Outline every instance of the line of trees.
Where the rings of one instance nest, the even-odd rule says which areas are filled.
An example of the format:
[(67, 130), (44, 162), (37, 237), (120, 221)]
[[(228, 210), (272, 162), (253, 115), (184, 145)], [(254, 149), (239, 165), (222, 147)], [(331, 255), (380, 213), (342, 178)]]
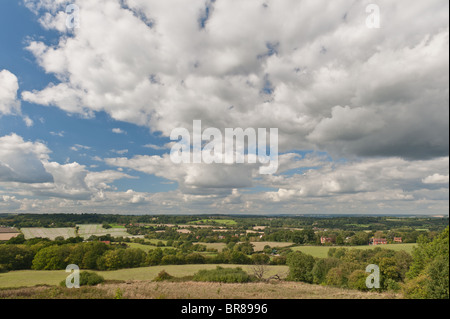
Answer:
[(272, 262), (267, 254), (256, 254), (253, 249), (253, 245), (247, 242), (238, 244), (231, 242), (221, 253), (213, 253), (209, 255), (201, 254), (197, 250), (204, 251), (205, 246), (186, 243), (177, 246), (180, 248), (155, 248), (147, 252), (139, 248), (131, 248), (124, 244), (108, 245), (100, 241), (82, 242), (77, 242), (73, 239), (54, 241), (43, 239), (33, 239), (21, 244), (0, 245), (0, 271), (5, 271), (26, 269), (45, 270), (53, 270), (64, 269), (69, 264), (77, 264), (81, 269), (104, 270), (114, 270), (118, 269), (160, 265), (203, 264), (247, 264), (262, 263), (285, 264), (286, 258), (282, 256), (275, 257)]

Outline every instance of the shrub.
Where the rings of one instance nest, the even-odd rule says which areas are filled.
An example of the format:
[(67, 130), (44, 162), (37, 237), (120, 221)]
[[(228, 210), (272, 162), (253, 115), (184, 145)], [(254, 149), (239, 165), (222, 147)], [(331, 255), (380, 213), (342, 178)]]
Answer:
[[(105, 281), (103, 277), (94, 272), (82, 271), (81, 271), (79, 275), (80, 275), (80, 283), (79, 281), (80, 286), (93, 286), (104, 282)], [(60, 286), (65, 287), (66, 285), (66, 280), (64, 280), (60, 282)]]
[(305, 282), (309, 283), (313, 283), (313, 276), (312, 272), (315, 262), (314, 258), (310, 255), (305, 254), (299, 251), (291, 253), (287, 256), (287, 260), (286, 262), (289, 267), (289, 271), (288, 280)]
[(270, 263), (270, 264), (275, 265), (286, 265), (286, 261), (287, 257), (285, 256), (275, 256)]
[(152, 280), (155, 281), (163, 281), (173, 279), (174, 277), (169, 274), (164, 270), (163, 270)]
[(83, 271), (81, 272), (80, 273), (80, 286), (91, 286), (99, 284), (104, 282), (104, 278), (96, 273), (94, 272)]
[(240, 267), (236, 268), (223, 268), (217, 265), (217, 268), (212, 270), (201, 270), (194, 275), (193, 280), (196, 281), (218, 282), (229, 283), (243, 283), (251, 281), (251, 277)]
[[(356, 270), (350, 274), (348, 278), (348, 287), (352, 289), (356, 289), (361, 291), (365, 291), (369, 290), (366, 285), (366, 279), (368, 275), (365, 271), (361, 270)], [(396, 283), (395, 280), (394, 283)]]
[(426, 284), (430, 279), (427, 275), (423, 274), (415, 278), (407, 281), (406, 283), (402, 285), (402, 290), (403, 294), (406, 299), (426, 299), (427, 297)]
[(339, 287), (343, 287), (347, 285), (345, 275), (342, 269), (338, 267), (337, 267), (335, 268), (330, 269), (326, 277), (326, 284), (332, 286)]

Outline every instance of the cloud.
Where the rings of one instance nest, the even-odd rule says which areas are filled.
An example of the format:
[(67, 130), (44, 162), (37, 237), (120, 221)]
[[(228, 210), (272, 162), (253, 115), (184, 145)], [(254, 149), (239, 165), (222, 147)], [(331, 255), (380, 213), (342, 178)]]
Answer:
[(0, 181), (5, 182), (38, 183), (52, 182), (54, 177), (45, 170), (42, 161), (48, 160), (48, 155), (51, 151), (44, 144), (37, 142), (27, 142), (23, 140), (23, 138), (13, 133), (6, 136), (0, 137)]
[(112, 131), (113, 133), (120, 134), (125, 134), (127, 133), (123, 130), (119, 128), (113, 128)]
[(104, 162), (111, 166), (133, 169), (133, 170), (162, 177), (169, 180), (176, 181), (183, 193), (190, 194), (207, 194), (230, 193), (232, 188), (252, 187), (252, 171), (248, 165), (240, 164), (231, 165), (209, 164), (174, 164), (171, 160), (169, 154), (161, 156), (154, 156), (140, 155), (129, 158), (106, 158)]
[(33, 126), (34, 122), (32, 119), (27, 116), (24, 116), (23, 119), (27, 127), (29, 127)]
[[(244, 4), (233, 1), (207, 3), (203, 0), (191, 1), (188, 5), (182, 1), (161, 2), (137, 0), (123, 2), (78, 0), (82, 24), (69, 38), (63, 33), (58, 44), (53, 46), (37, 41), (30, 41), (28, 49), (44, 69), (58, 77), (61, 82), (37, 91), (23, 91), (23, 100), (46, 105), (54, 105), (68, 112), (91, 116), (94, 112), (105, 111), (114, 119), (148, 127), (153, 131), (160, 131), (167, 137), (174, 127), (191, 127), (193, 119), (201, 119), (205, 125), (222, 129), (226, 127), (279, 127), (280, 150), (318, 149), (342, 156), (396, 156), (421, 159), (448, 155), (448, 71), (448, 39), (448, 3), (442, 0), (420, 3), (382, 1), (378, 3), (384, 16), (382, 28), (375, 30), (365, 27), (367, 0), (357, 4), (352, 1), (277, 1), (263, 7), (258, 0)], [(28, 1), (30, 8), (52, 12), (44, 17), (46, 27), (60, 29), (56, 25), (60, 19), (61, 3)]]
[(427, 178), (422, 179), (422, 182), (425, 184), (448, 184), (449, 182), (449, 175), (442, 175), (437, 173), (432, 175), (425, 177)]
[[(167, 154), (156, 156), (133, 154), (129, 157), (105, 158), (98, 153), (94, 158), (116, 168), (124, 168), (164, 178), (179, 185), (177, 190), (163, 193), (116, 192), (107, 177), (132, 178), (106, 171), (103, 182), (83, 165), (75, 163), (58, 164), (45, 159), (34, 162), (36, 169), (41, 163), (57, 181), (21, 187), (22, 192), (49, 194), (50, 200), (22, 199), (23, 208), (43, 207), (71, 209), (121, 209), (136, 205), (146, 213), (150, 207), (158, 212), (197, 212), (201, 210), (224, 212), (305, 212), (318, 213), (341, 212), (439, 212), (448, 209), (448, 84), (449, 50), (448, 1), (378, 1), (382, 16), (381, 29), (368, 29), (365, 24), (368, 0), (304, 1), (289, 0), (271, 1), (238, 1), (172, 0), (72, 1), (80, 7), (81, 28), (69, 30), (63, 26), (66, 1), (26, 0), (25, 5), (37, 15), (37, 19), (45, 29), (56, 30), (60, 38), (54, 43), (36, 37), (27, 43), (26, 49), (34, 55), (37, 64), (58, 79), (42, 89), (25, 91), (20, 95), (24, 101), (58, 108), (87, 117), (104, 110), (112, 119), (146, 127), (166, 138), (174, 128), (183, 127), (191, 131), (193, 119), (200, 119), (204, 128), (279, 128), (279, 170), (275, 175), (263, 176), (257, 174), (257, 165), (174, 165)], [(3, 71), (9, 85), (0, 101), (0, 113), (20, 111), (15, 77)], [(0, 167), (0, 175), (15, 192), (11, 196), (26, 196), (13, 187), (10, 161)], [(143, 147), (161, 151), (170, 148), (170, 143), (163, 146), (148, 144)], [(115, 134), (127, 134), (123, 129), (113, 128)], [(75, 151), (84, 147), (73, 145)]]
[(112, 149), (111, 152), (121, 155), (128, 153), (128, 149), (118, 150)]
[(91, 147), (83, 145), (77, 144), (76, 144), (69, 148), (73, 151), (86, 150), (90, 150), (91, 148)]
[(21, 114), (21, 104), (17, 97), (17, 92), (19, 88), (18, 80), (16, 76), (7, 70), (1, 70), (0, 73), (0, 115), (14, 115)]
[(65, 132), (64, 131), (56, 132), (51, 131), (50, 133), (53, 137), (54, 136), (64, 137)]
[(153, 144), (145, 144), (147, 145), (143, 145), (143, 147), (152, 149), (157, 150), (163, 150), (170, 149), (171, 146), (167, 145), (160, 146)]

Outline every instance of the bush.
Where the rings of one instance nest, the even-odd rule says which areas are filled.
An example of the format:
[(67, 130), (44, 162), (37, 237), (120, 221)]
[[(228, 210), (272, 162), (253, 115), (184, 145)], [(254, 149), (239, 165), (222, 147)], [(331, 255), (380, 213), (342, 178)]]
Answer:
[(173, 279), (174, 277), (169, 274), (164, 270), (163, 270), (152, 280), (155, 281), (163, 281)]
[(286, 258), (287, 260), (286, 256), (275, 256), (270, 263), (270, 264), (275, 265), (286, 265)]
[(314, 284), (321, 284), (326, 282), (326, 277), (330, 269), (337, 267), (338, 267), (339, 263), (339, 259), (333, 258), (322, 258), (324, 259), (319, 259), (315, 264), (312, 270), (313, 280)]
[(402, 285), (402, 290), (403, 294), (406, 299), (426, 299), (427, 297), (426, 284), (430, 279), (427, 275), (423, 274), (415, 278), (407, 281), (406, 283)]
[[(365, 271), (361, 270), (354, 270), (356, 271), (352, 272), (348, 278), (348, 287), (352, 289), (356, 289), (361, 291), (365, 291), (369, 290), (366, 285), (366, 279), (368, 275)], [(395, 280), (393, 282), (396, 284)]]
[[(80, 286), (93, 286), (104, 282), (105, 281), (103, 277), (94, 272), (82, 271), (81, 271), (79, 275), (80, 275)], [(64, 280), (60, 282), (60, 286), (66, 287), (66, 280)]]
[(338, 287), (345, 287), (347, 283), (347, 281), (345, 277), (345, 275), (342, 269), (338, 267), (329, 270), (326, 277), (326, 284), (331, 286)]
[(217, 265), (217, 268), (212, 270), (201, 270), (194, 275), (193, 280), (196, 281), (218, 282), (229, 283), (243, 283), (251, 281), (251, 277), (240, 267), (236, 268), (223, 268)]
[(0, 273), (3, 273), (8, 271), (7, 267), (5, 266), (7, 265), (0, 264)]
[(80, 273), (80, 286), (91, 286), (99, 284), (104, 282), (104, 278), (96, 273), (94, 272), (83, 271), (81, 272)]
[(289, 267), (289, 271), (288, 280), (305, 282), (308, 283), (313, 283), (313, 276), (312, 272), (315, 262), (314, 258), (310, 255), (305, 254), (299, 251), (290, 253), (287, 257), (287, 261), (286, 262)]

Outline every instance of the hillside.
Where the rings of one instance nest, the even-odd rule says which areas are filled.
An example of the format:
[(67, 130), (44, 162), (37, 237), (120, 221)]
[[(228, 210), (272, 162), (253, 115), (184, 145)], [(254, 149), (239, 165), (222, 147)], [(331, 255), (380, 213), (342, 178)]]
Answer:
[(0, 289), (0, 299), (33, 298), (71, 299), (75, 298), (88, 299), (114, 298), (119, 294), (125, 299), (398, 299), (403, 297), (399, 294), (387, 293), (367, 293), (354, 290), (327, 287), (294, 282), (255, 283), (237, 284), (210, 283), (200, 282), (163, 282), (141, 281), (118, 283), (108, 283), (93, 287), (84, 287), (80, 289), (70, 289), (52, 286), (41, 286), (26, 288)]

